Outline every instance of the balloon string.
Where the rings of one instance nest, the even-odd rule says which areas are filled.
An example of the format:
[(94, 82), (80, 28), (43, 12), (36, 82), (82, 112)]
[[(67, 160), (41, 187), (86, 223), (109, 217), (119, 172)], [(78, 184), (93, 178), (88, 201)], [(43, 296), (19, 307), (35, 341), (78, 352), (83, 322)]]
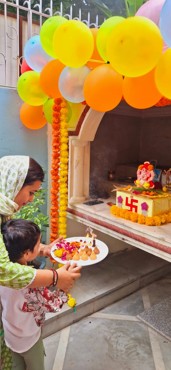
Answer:
[(98, 60), (94, 59), (90, 59), (89, 62), (94, 62), (102, 64), (102, 63), (105, 64), (105, 61)]

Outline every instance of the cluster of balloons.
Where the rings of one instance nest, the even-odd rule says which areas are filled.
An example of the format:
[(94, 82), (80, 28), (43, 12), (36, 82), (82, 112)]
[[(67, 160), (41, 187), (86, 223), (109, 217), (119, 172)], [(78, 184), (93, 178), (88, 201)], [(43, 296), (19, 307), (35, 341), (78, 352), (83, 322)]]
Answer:
[(130, 106), (140, 109), (148, 108), (154, 105), (164, 96), (171, 100), (171, 48), (171, 29), (170, 25), (171, 13), (171, 0), (149, 0), (140, 8), (135, 16), (126, 19), (119, 16), (109, 17), (98, 29), (89, 27), (79, 20), (68, 20), (61, 16), (53, 16), (46, 20), (40, 30), (40, 35), (33, 36), (26, 43), (24, 50), (24, 58), (21, 68), (21, 75), (18, 80), (17, 86), (18, 94), (24, 102), (20, 114), (21, 120), (27, 127), (35, 129), (43, 127), (46, 122), (52, 122), (52, 114), (53, 98), (64, 97), (69, 103), (77, 104), (85, 101), (92, 109), (103, 112), (109, 111), (115, 108), (123, 98)]

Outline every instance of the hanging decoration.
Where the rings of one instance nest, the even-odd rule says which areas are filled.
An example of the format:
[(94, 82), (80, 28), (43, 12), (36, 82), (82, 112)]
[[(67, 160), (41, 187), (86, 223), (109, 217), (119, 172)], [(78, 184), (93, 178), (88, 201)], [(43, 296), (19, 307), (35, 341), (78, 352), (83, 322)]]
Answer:
[(51, 220), (51, 229), (50, 240), (51, 242), (56, 239), (60, 236), (66, 237), (66, 214), (68, 198), (68, 184), (67, 186), (68, 178), (68, 137), (67, 120), (68, 110), (66, 102), (62, 98), (57, 98), (54, 100), (53, 111), (52, 138), (52, 147), (51, 182), (51, 208), (50, 212)]

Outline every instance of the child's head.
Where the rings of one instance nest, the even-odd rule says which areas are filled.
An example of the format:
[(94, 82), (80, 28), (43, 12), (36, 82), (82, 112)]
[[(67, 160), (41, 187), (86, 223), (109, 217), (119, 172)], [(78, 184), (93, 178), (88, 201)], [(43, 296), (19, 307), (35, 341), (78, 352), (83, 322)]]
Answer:
[(26, 264), (27, 262), (31, 261), (36, 258), (39, 253), (40, 249), (40, 230), (38, 226), (34, 223), (30, 221), (21, 219), (14, 219), (8, 221), (1, 226), (1, 230), (6, 248), (8, 252), (10, 260), (13, 262), (18, 262), (22, 264)]

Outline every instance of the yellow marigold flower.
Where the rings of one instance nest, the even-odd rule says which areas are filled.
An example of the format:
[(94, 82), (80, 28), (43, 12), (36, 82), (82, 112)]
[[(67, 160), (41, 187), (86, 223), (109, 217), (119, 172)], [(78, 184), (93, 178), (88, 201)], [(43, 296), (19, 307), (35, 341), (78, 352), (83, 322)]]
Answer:
[(148, 226), (154, 226), (155, 225), (155, 221), (153, 217), (146, 217), (145, 224)]
[[(60, 202), (60, 208), (65, 206), (67, 203), (67, 199), (66, 201), (62, 200)], [(61, 208), (61, 210), (62, 210), (62, 209)]]
[[(62, 143), (61, 146), (61, 151), (67, 151), (67, 148), (68, 150), (68, 145), (64, 143)], [(68, 152), (67, 152), (67, 156), (68, 156)]]
[(116, 210), (116, 205), (112, 205), (114, 206), (111, 206), (110, 210), (112, 214), (115, 214)]
[(144, 188), (147, 189), (150, 187), (150, 184), (147, 182), (146, 181), (143, 185)]
[(125, 213), (126, 215), (127, 210), (118, 208), (120, 216), (124, 218), (125, 218)]
[(138, 220), (138, 214), (133, 212), (131, 212), (130, 216), (130, 220), (134, 222), (137, 222)]
[(67, 194), (68, 190), (66, 189), (61, 189), (59, 193), (62, 194)]
[(64, 224), (66, 222), (66, 218), (64, 217), (59, 216), (59, 224)]
[(143, 215), (138, 215), (138, 223), (141, 224), (145, 224), (145, 219), (147, 218)]
[(163, 186), (162, 190), (163, 192), (167, 192), (168, 190), (166, 186)]
[(67, 188), (67, 184), (63, 182), (61, 182), (59, 188), (62, 189)]
[(76, 303), (76, 299), (71, 296), (71, 294), (68, 294), (68, 301), (67, 302), (68, 306), (72, 308), (73, 307), (75, 307)]
[(66, 217), (67, 213), (66, 211), (60, 211), (60, 217)]
[(60, 169), (60, 176), (66, 176), (67, 179), (68, 176), (68, 171), (66, 170)]
[(130, 211), (127, 211), (125, 214), (125, 219), (130, 220)]
[(62, 169), (68, 171), (68, 164), (66, 164), (60, 163), (60, 169)]
[(166, 223), (167, 217), (164, 213), (162, 216), (161, 214), (161, 223), (164, 224)]
[(68, 110), (66, 106), (64, 107), (62, 107), (61, 110), (61, 115), (67, 115), (68, 114)]
[(167, 219), (166, 217), (167, 222), (171, 222), (171, 213), (170, 211), (167, 215)]
[(68, 131), (64, 129), (61, 129), (60, 132), (61, 132), (61, 136), (64, 137), (68, 137)]
[(68, 158), (66, 158), (62, 157), (61, 160), (62, 165), (63, 164), (67, 164), (68, 162)]
[(61, 107), (63, 108), (67, 107), (67, 102), (63, 99), (61, 103)]
[(61, 143), (68, 143), (69, 139), (68, 137), (62, 137), (60, 140)]
[(67, 194), (68, 193), (68, 189), (66, 185), (64, 183), (63, 187), (61, 183), (59, 190), (59, 193), (62, 194)]
[(68, 150), (65, 150), (69, 147), (65, 145), (67, 144), (62, 144), (61, 147), (64, 146), (66, 146), (65, 149), (61, 149), (61, 157), (67, 158), (68, 156)]
[(61, 176), (60, 181), (60, 187), (58, 188), (62, 188), (67, 187), (67, 180), (66, 182), (67, 177), (65, 177)]
[(67, 234), (66, 233), (66, 229), (61, 227), (60, 229), (59, 227), (59, 234), (62, 235), (65, 239)]
[(54, 251), (55, 256), (60, 258), (61, 256), (62, 258), (63, 251), (62, 247), (61, 249), (58, 249)]
[(66, 130), (67, 134), (68, 137), (67, 124), (65, 121), (61, 121), (60, 124), (60, 131), (61, 129)]
[(160, 216), (154, 216), (154, 221), (156, 226), (160, 226), (161, 224), (161, 220)]

